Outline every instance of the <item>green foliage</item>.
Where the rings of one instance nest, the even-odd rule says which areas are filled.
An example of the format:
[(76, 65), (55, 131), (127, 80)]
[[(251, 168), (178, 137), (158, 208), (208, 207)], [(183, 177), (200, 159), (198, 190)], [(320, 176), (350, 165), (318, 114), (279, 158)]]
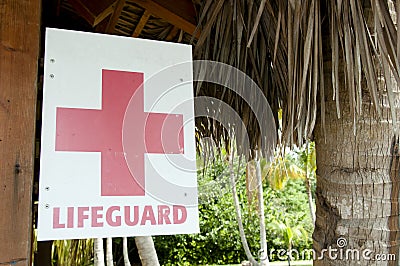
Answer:
[(308, 142), (300, 149), (296, 149), (294, 152), (297, 154), (298, 158), (298, 163), (297, 163), (302, 170), (307, 174), (308, 174), (308, 177), (312, 179), (315, 178), (316, 174), (317, 165), (316, 164), (316, 156), (315, 143), (313, 142)]
[[(228, 164), (220, 159), (213, 166), (198, 172), (199, 191), (200, 233), (188, 235), (160, 236), (154, 238), (156, 248), (161, 265), (187, 265), (239, 263), (247, 258), (242, 247), (238, 229), (228, 173)], [(274, 221), (283, 221), (292, 227), (301, 228), (305, 236), (292, 239), (293, 247), (300, 251), (306, 248), (311, 248), (311, 241), (312, 225), (308, 212), (307, 197), (304, 185), (302, 180), (289, 180), (284, 191), (273, 190), (268, 184), (264, 185), (265, 212), (268, 248), (281, 249), (287, 247), (285, 236), (273, 226)], [(240, 167), (237, 183), (238, 196), (240, 200), (244, 226), (249, 245), (253, 254), (257, 259), (259, 248), (259, 220), (256, 208), (249, 205), (247, 201), (245, 178), (245, 167)]]
[(53, 242), (52, 255), (52, 260), (54, 265), (58, 265), (83, 266), (93, 265), (93, 239), (82, 239), (78, 240), (57, 240)]
[(297, 161), (298, 161), (297, 157), (293, 152), (289, 151), (282, 155), (278, 153), (274, 160), (270, 164), (266, 164), (267, 173), (266, 174), (269, 184), (275, 189), (284, 189), (285, 186), (289, 179), (303, 179), (306, 177), (305, 173), (298, 165)]
[(307, 231), (300, 225), (292, 226), (289, 221), (284, 221), (272, 220), (270, 224), (269, 225), (273, 230), (275, 232), (281, 233), (282, 236), (288, 250), (290, 250), (295, 240), (307, 239), (308, 238)]

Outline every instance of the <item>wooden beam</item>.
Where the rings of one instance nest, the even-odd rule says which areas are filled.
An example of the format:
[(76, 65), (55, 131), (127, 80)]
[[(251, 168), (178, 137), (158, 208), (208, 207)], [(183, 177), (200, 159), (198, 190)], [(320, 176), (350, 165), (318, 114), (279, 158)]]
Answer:
[(173, 26), (173, 27), (168, 34), (165, 40), (167, 41), (171, 41), (175, 38), (179, 31), (179, 28), (175, 26)]
[(99, 0), (95, 1), (87, 0), (68, 0), (72, 6), (80, 16), (84, 18), (92, 27), (94, 27), (106, 18), (112, 13), (114, 9), (113, 7), (116, 1), (117, 0)]
[(105, 33), (107, 33), (109, 34), (114, 32), (115, 27), (122, 12), (123, 8), (125, 4), (125, 0), (117, 0), (114, 10), (110, 19), (107, 26)]
[(132, 37), (138, 37), (143, 29), (149, 18), (151, 14), (146, 9), (144, 13), (138, 23), (132, 35)]
[(182, 31), (184, 30), (180, 30), (179, 36), (177, 42), (180, 43), (182, 42), (184, 32)]
[[(96, 17), (100, 14), (105, 10), (114, 4), (116, 0), (79, 0), (82, 4), (88, 8), (94, 15)], [(67, 0), (69, 1), (71, 0)]]
[(61, 1), (62, 0), (57, 0), (56, 3), (56, 15), (59, 16), (60, 15)]
[(149, 11), (153, 15), (157, 17), (161, 18), (190, 34), (194, 33), (196, 26), (196, 15), (195, 11), (194, 6), (191, 0), (132, 0), (132, 2), (136, 4)]
[(93, 25), (94, 22), (96, 17), (90, 9), (84, 4), (79, 0), (68, 0), (72, 6), (80, 16), (84, 18), (90, 25)]
[(0, 244), (0, 265), (31, 265), (32, 215), (32, 192), (34, 160), (35, 128), (39, 45), (40, 35), (41, 0), (22, 1), (18, 0), (3, 0), (0, 5), (0, 99)]
[(103, 20), (98, 24), (94, 27), (94, 32), (99, 33), (105, 33), (110, 19), (111, 17), (111, 15), (110, 15), (105, 19)]
[(100, 23), (112, 13), (113, 13), (114, 9), (115, 4), (111, 5), (103, 11), (98, 15), (96, 16), (94, 21), (92, 25), (94, 27)]

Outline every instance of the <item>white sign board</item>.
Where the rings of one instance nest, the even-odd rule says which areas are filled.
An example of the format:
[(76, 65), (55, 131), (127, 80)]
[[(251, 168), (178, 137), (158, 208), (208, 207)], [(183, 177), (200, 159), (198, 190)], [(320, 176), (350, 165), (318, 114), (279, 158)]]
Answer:
[(46, 30), (41, 156), (38, 232), (38, 240), (93, 238), (190, 233), (199, 232), (195, 156), (193, 90), (192, 79), (191, 46), (164, 42), (80, 32), (52, 29)]

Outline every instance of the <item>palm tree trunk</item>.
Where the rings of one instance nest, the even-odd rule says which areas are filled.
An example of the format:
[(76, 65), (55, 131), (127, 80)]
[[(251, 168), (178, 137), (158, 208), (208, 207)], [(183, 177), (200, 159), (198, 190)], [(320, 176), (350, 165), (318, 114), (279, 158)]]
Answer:
[(233, 151), (232, 151), (229, 156), (229, 160), (230, 180), (232, 189), (232, 193), (234, 201), (235, 210), (237, 222), (238, 222), (239, 232), (241, 239), (242, 245), (243, 247), (248, 260), (250, 261), (251, 265), (255, 266), (259, 265), (252, 255), (248, 245), (244, 230), (243, 225), (240, 207), (239, 199), (237, 195), (235, 176), (233, 166)]
[(291, 256), (292, 252), (290, 251), (292, 251), (292, 247), (291, 243), (289, 243), (288, 250), (288, 257), (287, 258), (288, 262), (288, 266), (291, 266)]
[(262, 177), (259, 158), (257, 158), (256, 163), (256, 173), (257, 181), (258, 201), (259, 215), (260, 231), (260, 242), (261, 258), (260, 265), (264, 266), (269, 264), (269, 262), (267, 244), (266, 238), (265, 219), (264, 205), (263, 192)]
[(104, 256), (103, 239), (101, 238), (98, 238), (94, 239), (94, 265), (97, 266), (104, 266)]
[(306, 190), (308, 197), (308, 202), (309, 206), (310, 214), (312, 221), (313, 225), (315, 225), (316, 217), (316, 216), (314, 208), (314, 203), (311, 188), (310, 171), (309, 167), (310, 169), (309, 163), (310, 165), (310, 145), (308, 141), (306, 143), (306, 163), (305, 161), (306, 167), (306, 178), (305, 182)]
[(124, 262), (124, 266), (131, 266), (129, 259), (128, 246), (128, 242), (127, 237), (123, 237), (123, 254)]
[(309, 177), (309, 173), (307, 171), (307, 174), (305, 182), (306, 190), (308, 197), (308, 201), (310, 214), (312, 221), (313, 225), (315, 225), (316, 216), (315, 215), (314, 205), (313, 200), (311, 188), (311, 182)]
[(160, 265), (158, 259), (153, 240), (151, 236), (137, 236), (136, 238), (135, 236), (135, 241), (138, 251), (141, 260), (142, 266), (156, 266)]
[[(362, 114), (357, 121), (351, 114), (349, 105), (351, 97), (342, 83), (340, 94), (340, 103), (342, 111), (342, 118), (338, 120), (331, 87), (325, 90), (328, 94), (325, 100), (326, 106), (326, 132), (324, 136), (320, 121), (316, 127), (317, 181), (316, 195), (317, 217), (313, 238), (314, 242), (314, 248), (318, 256), (327, 248), (338, 248), (337, 240), (341, 237), (345, 238), (347, 243), (340, 249), (354, 249), (360, 252), (367, 249), (371, 250), (372, 254), (395, 254), (398, 260), (399, 243), (397, 235), (399, 228), (398, 194), (400, 182), (397, 176), (399, 165), (391, 162), (399, 157), (391, 152), (393, 133), (389, 120), (390, 114), (389, 110), (384, 109), (382, 118), (376, 120), (375, 107), (369, 103), (369, 99), (364, 100)], [(325, 254), (321, 260), (316, 260), (313, 265), (372, 265), (370, 261), (366, 260), (361, 256), (360, 261), (342, 259), (338, 258), (334, 259)], [(392, 265), (381, 260), (378, 265)], [(324, 83), (328, 85), (332, 84), (330, 80)], [(356, 127), (352, 126), (354, 121)]]
[(113, 266), (113, 261), (112, 244), (112, 238), (110, 237), (109, 236), (106, 240), (106, 265), (109, 266)]

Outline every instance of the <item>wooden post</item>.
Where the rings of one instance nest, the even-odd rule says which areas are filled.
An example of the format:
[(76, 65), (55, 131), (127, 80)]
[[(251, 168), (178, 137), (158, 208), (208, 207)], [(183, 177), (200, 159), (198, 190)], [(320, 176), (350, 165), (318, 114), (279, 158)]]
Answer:
[(34, 154), (35, 120), (39, 47), (40, 31), (41, 0), (31, 0), (27, 1), (15, 0), (2, 0), (0, 4), (0, 265), (31, 265), (32, 213), (32, 193)]

